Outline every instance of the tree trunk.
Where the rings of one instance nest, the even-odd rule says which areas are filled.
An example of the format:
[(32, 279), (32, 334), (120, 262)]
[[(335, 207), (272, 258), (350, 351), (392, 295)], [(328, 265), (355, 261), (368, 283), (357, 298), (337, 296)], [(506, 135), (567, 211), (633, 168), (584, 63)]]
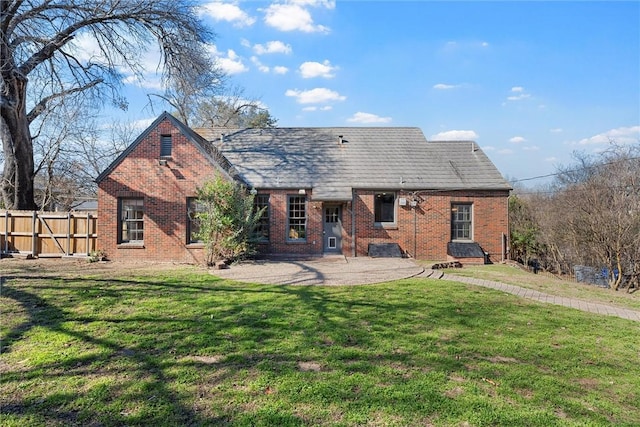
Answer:
[(33, 148), (26, 108), (26, 97), (27, 79), (15, 71), (10, 73), (10, 78), (4, 75), (5, 91), (4, 98), (0, 104), (0, 136), (2, 137), (4, 157), (5, 162), (4, 167), (2, 184), (0, 188), (6, 209), (33, 210), (37, 209), (34, 196), (34, 175)]

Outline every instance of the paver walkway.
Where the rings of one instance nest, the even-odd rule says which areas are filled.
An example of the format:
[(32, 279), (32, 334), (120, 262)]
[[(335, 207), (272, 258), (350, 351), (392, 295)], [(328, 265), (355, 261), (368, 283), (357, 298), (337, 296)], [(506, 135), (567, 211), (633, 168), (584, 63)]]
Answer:
[(640, 311), (572, 298), (556, 296), (517, 286), (491, 281), (448, 274), (438, 270), (425, 269), (410, 259), (392, 258), (370, 258), (366, 257), (348, 258), (341, 256), (333, 256), (308, 260), (268, 260), (248, 262), (233, 266), (229, 269), (212, 271), (217, 276), (243, 282), (290, 285), (355, 285), (379, 283), (413, 277), (425, 277), (455, 281), (495, 289), (524, 298), (550, 304), (559, 305), (602, 315), (614, 316), (640, 322)]
[(426, 270), (421, 276), (432, 278), (455, 281), (484, 287), (498, 290), (524, 298), (539, 301), (545, 303), (559, 305), (602, 315), (614, 316), (640, 322), (640, 311), (632, 310), (600, 303), (596, 303), (573, 298), (557, 296), (544, 293), (538, 291), (504, 283), (444, 273), (436, 270)]

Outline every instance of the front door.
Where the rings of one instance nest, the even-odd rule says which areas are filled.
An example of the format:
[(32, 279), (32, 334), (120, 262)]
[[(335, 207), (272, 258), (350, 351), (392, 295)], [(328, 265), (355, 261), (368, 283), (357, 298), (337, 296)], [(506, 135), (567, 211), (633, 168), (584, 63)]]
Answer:
[(342, 227), (341, 216), (342, 210), (340, 205), (324, 205), (323, 248), (325, 253), (342, 253), (341, 239), (342, 233)]

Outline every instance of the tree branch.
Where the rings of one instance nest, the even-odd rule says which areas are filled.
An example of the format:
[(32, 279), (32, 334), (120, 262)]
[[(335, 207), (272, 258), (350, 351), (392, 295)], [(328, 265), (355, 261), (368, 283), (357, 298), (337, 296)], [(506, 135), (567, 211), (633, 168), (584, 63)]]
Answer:
[(81, 87), (70, 89), (49, 95), (38, 102), (34, 107), (27, 115), (27, 119), (29, 123), (30, 123), (42, 113), (46, 109), (47, 103), (55, 99), (61, 98), (72, 94), (84, 91), (97, 85), (102, 83), (104, 81), (101, 79), (97, 79)]

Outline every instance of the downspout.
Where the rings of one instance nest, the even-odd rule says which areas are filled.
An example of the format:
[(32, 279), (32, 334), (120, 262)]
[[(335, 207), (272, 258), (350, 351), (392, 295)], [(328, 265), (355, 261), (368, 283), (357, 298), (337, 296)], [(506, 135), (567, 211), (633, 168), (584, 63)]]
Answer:
[(502, 240), (504, 245), (503, 254), (503, 260), (505, 261), (510, 259), (510, 215), (509, 211), (510, 201), (511, 194), (510, 193), (506, 199), (507, 224), (507, 230), (506, 234)]
[(417, 205), (412, 207), (414, 215), (414, 253), (413, 255), (414, 259), (417, 259)]
[(355, 191), (352, 187), (352, 196), (351, 213), (352, 219), (351, 217), (352, 229), (351, 231), (352, 235), (352, 257), (356, 257), (357, 256), (356, 245), (356, 231), (355, 198)]

